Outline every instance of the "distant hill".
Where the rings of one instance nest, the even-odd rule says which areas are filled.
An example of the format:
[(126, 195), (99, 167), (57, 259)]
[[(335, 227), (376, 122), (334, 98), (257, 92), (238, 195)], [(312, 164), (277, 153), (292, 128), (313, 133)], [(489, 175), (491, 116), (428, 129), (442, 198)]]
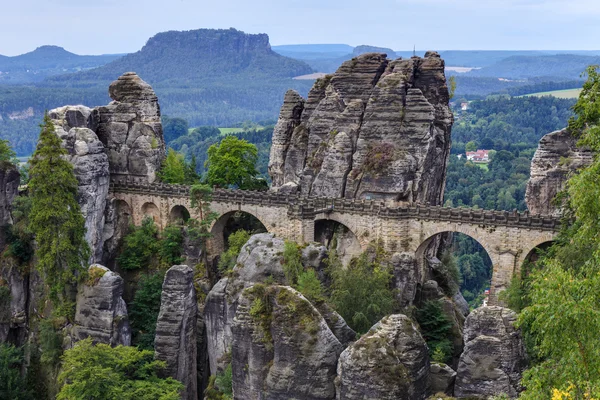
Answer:
[(4, 90), (0, 90), (0, 137), (9, 138), (18, 145), (19, 155), (32, 152), (39, 130), (37, 126), (44, 110), (67, 104), (84, 104), (90, 106), (105, 104), (110, 100), (107, 95), (109, 83), (126, 71), (135, 71), (156, 90), (164, 115), (185, 118), (191, 126), (208, 125), (226, 127), (242, 121), (258, 121), (277, 118), (286, 90), (293, 88), (306, 95), (313, 84), (312, 80), (292, 80), (296, 76), (309, 74), (314, 72), (306, 63), (280, 55), (271, 50), (268, 36), (264, 34), (250, 35), (234, 29), (224, 30), (202, 29), (182, 32), (175, 31), (160, 33), (149, 39), (145, 46), (137, 52), (120, 58), (98, 68), (70, 74), (50, 77), (32, 87), (7, 86)]
[(500, 77), (518, 79), (537, 77), (551, 77), (567, 79), (578, 79), (587, 66), (594, 64), (600, 64), (600, 56), (588, 56), (568, 54), (558, 54), (556, 55), (532, 56), (513, 56), (500, 61), (492, 65), (467, 73), (472, 76)]
[(366, 53), (370, 53), (374, 52), (379, 53), (386, 53), (389, 59), (393, 59), (397, 58), (395, 51), (389, 48), (385, 48), (381, 47), (365, 45), (361, 45), (354, 48), (353, 52), (353, 56), (358, 56)]
[(56, 46), (41, 46), (31, 52), (12, 57), (0, 56), (0, 84), (15, 84), (39, 82), (50, 76), (89, 69), (102, 66), (123, 56), (118, 54), (93, 56), (79, 55), (66, 51), (64, 48)]

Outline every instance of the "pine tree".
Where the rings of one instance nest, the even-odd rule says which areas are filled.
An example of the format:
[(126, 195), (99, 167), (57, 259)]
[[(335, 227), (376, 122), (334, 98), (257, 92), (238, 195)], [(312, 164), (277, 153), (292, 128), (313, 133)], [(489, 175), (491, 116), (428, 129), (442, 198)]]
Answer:
[(31, 160), (30, 180), (29, 186), (32, 203), (30, 217), (30, 228), (36, 239), (37, 267), (50, 290), (50, 298), (55, 302), (66, 299), (64, 295), (68, 292), (68, 286), (76, 284), (85, 274), (84, 264), (89, 256), (89, 248), (84, 238), (85, 232), (84, 220), (77, 199), (78, 183), (74, 174), (73, 167), (65, 158), (67, 151), (61, 147), (61, 140), (55, 133), (54, 126), (46, 113), (44, 118), (37, 148)]

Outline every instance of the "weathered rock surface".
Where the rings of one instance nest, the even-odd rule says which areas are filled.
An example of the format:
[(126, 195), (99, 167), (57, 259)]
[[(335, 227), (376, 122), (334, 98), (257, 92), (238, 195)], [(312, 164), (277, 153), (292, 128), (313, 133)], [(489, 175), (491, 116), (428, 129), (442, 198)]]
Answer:
[(456, 376), (456, 372), (452, 368), (445, 364), (441, 363), (432, 362), (430, 366), (429, 383), (430, 387), (430, 391), (432, 394), (443, 393), (450, 395), (452, 395)]
[[(205, 310), (205, 318), (211, 374), (215, 374), (225, 366), (226, 355), (233, 343), (232, 324), (237, 311), (239, 298), (243, 290), (257, 283), (267, 283), (283, 285), (288, 285), (282, 266), (283, 259), (284, 241), (268, 233), (253, 235), (242, 248), (231, 277), (222, 279), (215, 285), (207, 296)], [(323, 317), (340, 342), (346, 344), (355, 339), (355, 333), (347, 325), (341, 316), (325, 306), (317, 305)], [(306, 267), (316, 268), (321, 263), (325, 253), (322, 246), (311, 245), (304, 253), (303, 262)]]
[(156, 326), (155, 347), (155, 358), (166, 362), (167, 366), (165, 373), (184, 384), (184, 388), (181, 394), (183, 400), (196, 400), (198, 395), (197, 384), (197, 301), (193, 278), (193, 271), (190, 267), (183, 265), (172, 266), (167, 272), (163, 284), (161, 300), (161, 306)]
[(384, 318), (367, 333), (343, 352), (339, 359), (337, 369), (338, 376), (336, 380), (338, 400), (371, 399), (388, 400), (416, 400), (426, 398), (427, 392), (430, 366), (427, 346), (414, 323), (406, 316), (402, 314), (396, 314)]
[(295, 189), (306, 195), (354, 198), (368, 198), (436, 204), (441, 202), (445, 178), (445, 170), (450, 144), (450, 131), (453, 120), (448, 104), (449, 95), (444, 74), (444, 62), (437, 53), (429, 52), (423, 58), (415, 57), (405, 60), (388, 60), (385, 54), (375, 53), (364, 54), (344, 63), (334, 74), (316, 81), (305, 102), (295, 91), (287, 93), (273, 137), (269, 170), (273, 183), (273, 189), (289, 192)]
[(86, 239), (92, 251), (90, 262), (96, 263), (101, 261), (104, 242), (103, 232), (105, 221), (105, 214), (110, 179), (108, 158), (104, 150), (104, 146), (94, 131), (90, 127), (90, 117), (92, 110), (84, 106), (66, 106), (49, 111), (49, 115), (55, 127), (56, 133), (63, 143), (63, 147), (68, 151), (68, 159), (73, 165), (75, 175), (78, 181), (78, 202), (85, 219)]
[(481, 307), (473, 311), (467, 318), (464, 331), (465, 348), (458, 366), (454, 395), (458, 397), (481, 398), (504, 393), (515, 399), (521, 389), (519, 382), (527, 363), (527, 358), (521, 334), (515, 327), (516, 315), (513, 311), (501, 307), (493, 306), (491, 307)]
[(233, 336), (232, 357), (233, 387), (235, 399), (253, 400), (266, 399), (335, 399), (334, 379), (336, 375), (336, 362), (343, 348), (317, 309), (298, 292), (289, 287), (258, 284), (244, 290), (241, 296), (232, 328)]
[(10, 258), (2, 258), (0, 261), (0, 343), (9, 342), (21, 347), (25, 342), (27, 338), (28, 328), (28, 314), (27, 316), (29, 281), (28, 277), (20, 270), (15, 261)]
[(95, 108), (92, 113), (92, 127), (106, 148), (110, 167), (110, 173), (114, 176), (127, 176), (153, 183), (165, 155), (165, 144), (162, 130), (160, 108), (156, 94), (150, 85), (145, 82), (133, 72), (126, 72), (109, 86), (109, 94), (113, 101), (109, 105)]
[(4, 229), (5, 226), (12, 224), (11, 209), (12, 211), (12, 203), (18, 192), (18, 188), (20, 181), (20, 175), (17, 168), (14, 165), (7, 163), (0, 163), (0, 252), (4, 248), (6, 239)]
[(116, 273), (101, 265), (95, 264), (89, 267), (90, 279), (84, 284), (80, 285), (77, 296), (76, 311), (71, 341), (75, 342), (90, 337), (94, 342), (108, 344), (112, 346), (120, 345), (131, 346), (131, 334), (126, 305), (122, 297), (124, 284), (123, 279)]
[(533, 214), (538, 214), (560, 216), (561, 210), (553, 201), (558, 192), (564, 189), (564, 185), (570, 174), (581, 168), (589, 165), (592, 161), (593, 154), (588, 150), (577, 146), (577, 139), (566, 129), (546, 134), (540, 141), (531, 165), (530, 179), (527, 185), (525, 197), (529, 211)]
[(394, 285), (397, 291), (397, 295), (398, 305), (402, 308), (412, 306), (416, 296), (418, 284), (420, 284), (422, 279), (422, 273), (418, 270), (416, 261), (414, 257), (407, 253), (396, 253), (392, 255), (391, 262), (393, 269)]

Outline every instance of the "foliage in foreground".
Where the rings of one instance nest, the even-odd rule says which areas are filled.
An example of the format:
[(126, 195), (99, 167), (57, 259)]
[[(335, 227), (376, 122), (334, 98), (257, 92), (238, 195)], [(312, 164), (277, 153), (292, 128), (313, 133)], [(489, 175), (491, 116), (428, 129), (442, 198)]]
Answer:
[(422, 330), (422, 334), (428, 345), (430, 355), (434, 361), (446, 363), (451, 362), (453, 353), (453, 345), (449, 338), (451, 335), (452, 323), (444, 312), (441, 304), (439, 300), (432, 300), (424, 303), (422, 307), (415, 311), (416, 319)]
[(232, 270), (235, 266), (241, 249), (244, 245), (250, 238), (250, 233), (245, 230), (238, 230), (230, 235), (228, 238), (228, 248), (221, 256), (219, 260), (218, 267), (219, 271), (222, 273)]
[(0, 399), (25, 400), (34, 399), (31, 390), (27, 387), (27, 383), (21, 374), (21, 366), (23, 362), (23, 353), (22, 349), (17, 348), (10, 344), (6, 343), (0, 343)]
[(55, 302), (64, 299), (68, 286), (74, 285), (85, 276), (85, 264), (89, 256), (89, 248), (84, 238), (85, 232), (84, 219), (77, 201), (78, 183), (71, 164), (64, 157), (67, 151), (61, 147), (61, 140), (55, 133), (54, 126), (48, 115), (45, 115), (37, 148), (31, 160), (31, 164), (29, 188), (32, 198), (31, 210), (29, 216), (31, 232), (35, 235), (37, 250), (37, 267), (50, 290), (50, 298)]
[(571, 132), (581, 132), (581, 143), (596, 153), (592, 164), (569, 179), (563, 204), (566, 208), (568, 217), (576, 219), (572, 225), (566, 224), (557, 242), (540, 261), (541, 267), (532, 273), (526, 288), (529, 304), (519, 316), (519, 324), (533, 339), (533, 352), (542, 359), (524, 374), (522, 383), (527, 389), (521, 396), (524, 400), (545, 398), (568, 399), (590, 399), (600, 397), (600, 342), (597, 335), (600, 330), (600, 246), (600, 202), (600, 159), (597, 154), (600, 149), (600, 74), (597, 67), (589, 67), (588, 78), (574, 110), (578, 117), (571, 120), (569, 126)]
[(63, 357), (63, 368), (59, 376), (59, 382), (63, 385), (56, 400), (90, 400), (94, 399), (115, 400), (179, 400), (179, 391), (184, 387), (181, 383), (169, 377), (164, 379), (157, 376), (165, 367), (165, 363), (161, 361), (155, 361), (153, 352), (132, 347), (118, 346), (113, 348), (105, 344), (92, 345), (91, 338), (79, 342), (71, 349), (66, 351)]
[(364, 253), (351, 261), (347, 268), (343, 268), (340, 261), (335, 255), (331, 256), (329, 270), (333, 280), (330, 300), (335, 309), (344, 319), (352, 329), (361, 334), (366, 332), (384, 316), (390, 314), (394, 311), (395, 301), (394, 292), (391, 288), (392, 275), (388, 267), (375, 260), (371, 260), (369, 253)]
[(129, 310), (129, 317), (132, 333), (132, 344), (137, 346), (141, 349), (154, 350), (154, 340), (156, 329), (156, 325), (160, 309), (161, 301), (162, 288), (164, 277), (164, 271), (158, 271), (150, 274), (143, 275), (138, 283), (138, 288), (135, 294)]

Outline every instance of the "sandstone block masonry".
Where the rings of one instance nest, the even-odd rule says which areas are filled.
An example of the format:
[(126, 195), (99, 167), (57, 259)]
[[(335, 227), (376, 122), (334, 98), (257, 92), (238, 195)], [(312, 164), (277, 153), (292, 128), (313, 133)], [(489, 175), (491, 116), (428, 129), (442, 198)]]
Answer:
[[(331, 199), (306, 197), (296, 194), (288, 194), (217, 189), (213, 192), (211, 208), (221, 216), (213, 223), (211, 230), (213, 238), (209, 244), (209, 251), (215, 255), (224, 250), (223, 231), (227, 218), (235, 212), (245, 212), (256, 217), (270, 233), (289, 240), (308, 243), (315, 240), (315, 223), (325, 220), (334, 221), (343, 225), (357, 237), (364, 251), (372, 240), (381, 241), (388, 252), (406, 253), (414, 257), (420, 270), (426, 268), (423, 262), (425, 251), (437, 234), (448, 232), (459, 232), (470, 236), (479, 242), (489, 254), (493, 264), (491, 305), (495, 303), (497, 293), (505, 288), (513, 275), (536, 247), (553, 240), (559, 229), (560, 219), (555, 217), (543, 217), (525, 213), (492, 211), (432, 206), (389, 205), (381, 201), (345, 199)], [(146, 214), (152, 216), (162, 228), (184, 208), (193, 217), (199, 217), (189, 203), (189, 188), (185, 186), (131, 182), (123, 179), (112, 180), (110, 190), (115, 200), (130, 213), (135, 223), (140, 223)]]
[(382, 53), (368, 53), (346, 62), (334, 73), (316, 81), (306, 100), (292, 90), (286, 94), (278, 122), (274, 131), (269, 168), (274, 190), (285, 192), (299, 192), (305, 195), (335, 198), (379, 199), (436, 205), (441, 203), (444, 189), (446, 165), (450, 147), (450, 133), (453, 117), (448, 105), (449, 94), (444, 73), (444, 62), (436, 52), (427, 52), (424, 58), (390, 60)]

